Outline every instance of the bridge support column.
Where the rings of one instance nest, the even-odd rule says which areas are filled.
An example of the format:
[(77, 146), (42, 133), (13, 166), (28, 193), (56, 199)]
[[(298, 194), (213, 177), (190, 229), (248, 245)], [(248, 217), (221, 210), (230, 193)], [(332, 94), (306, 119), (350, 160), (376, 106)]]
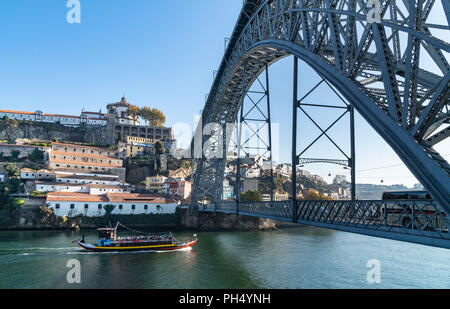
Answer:
[(349, 108), (350, 108), (350, 128), (351, 150), (351, 157), (349, 161), (350, 165), (351, 173), (351, 197), (352, 201), (356, 201), (356, 160), (355, 155), (356, 157), (355, 144), (355, 110), (353, 104), (351, 104)]
[(273, 151), (272, 142), (272, 124), (271, 119), (270, 98), (269, 72), (268, 66), (267, 63), (265, 67), (266, 73), (266, 92), (267, 110), (267, 114), (268, 136), (269, 145), (268, 149), (270, 154), (269, 160), (270, 164), (270, 181), (271, 181), (270, 185), (271, 191), (270, 190), (271, 200), (273, 203), (274, 199), (274, 194), (275, 186), (274, 182), (273, 163), (273, 156), (272, 149)]
[(291, 197), (293, 202), (292, 209), (292, 222), (296, 224), (297, 218), (297, 175), (296, 170), (298, 161), (297, 154), (297, 126), (298, 94), (298, 58), (294, 56), (294, 65), (293, 72), (294, 70), (293, 84), (293, 111), (292, 134), (292, 182)]

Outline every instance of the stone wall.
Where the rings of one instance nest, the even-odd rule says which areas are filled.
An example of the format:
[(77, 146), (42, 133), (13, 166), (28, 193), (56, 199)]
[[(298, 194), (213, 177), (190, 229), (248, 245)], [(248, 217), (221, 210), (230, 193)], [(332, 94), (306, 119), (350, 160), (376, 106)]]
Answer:
[(112, 145), (114, 144), (113, 133), (110, 127), (88, 127), (90, 126), (76, 128), (63, 126), (58, 124), (47, 123), (19, 122), (0, 120), (0, 140), (5, 140), (13, 143), (18, 139), (34, 139), (51, 141), (55, 139), (62, 141), (84, 143), (93, 144), (101, 146)]
[(200, 212), (190, 215), (186, 212), (182, 214), (181, 224), (183, 228), (201, 231), (264, 231), (275, 230), (276, 226), (274, 220), (242, 216), (237, 216), (233, 214), (208, 213)]
[(0, 153), (3, 153), (4, 158), (5, 157), (10, 157), (13, 151), (18, 151), (19, 153), (18, 159), (19, 157), (19, 159), (28, 157), (36, 148), (40, 151), (44, 152), (48, 149), (44, 147), (32, 146), (19, 145), (1, 144), (0, 142)]

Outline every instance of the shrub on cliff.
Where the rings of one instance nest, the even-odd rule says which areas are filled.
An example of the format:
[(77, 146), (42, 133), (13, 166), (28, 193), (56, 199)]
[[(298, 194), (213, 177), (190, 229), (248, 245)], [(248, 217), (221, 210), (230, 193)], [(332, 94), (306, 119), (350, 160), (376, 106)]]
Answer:
[(6, 172), (9, 177), (16, 177), (20, 176), (20, 169), (15, 165), (11, 163), (8, 163), (5, 167)]
[(40, 149), (36, 148), (29, 154), (28, 159), (33, 162), (40, 162), (44, 160), (44, 152), (39, 150)]
[(246, 202), (262, 201), (262, 196), (260, 192), (258, 191), (249, 190), (241, 194), (241, 201)]

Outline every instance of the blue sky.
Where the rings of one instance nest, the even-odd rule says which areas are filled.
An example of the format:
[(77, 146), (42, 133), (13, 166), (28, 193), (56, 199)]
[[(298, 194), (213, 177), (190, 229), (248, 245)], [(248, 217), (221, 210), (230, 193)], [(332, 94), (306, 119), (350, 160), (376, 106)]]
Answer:
[[(69, 24), (66, 20), (67, 11), (66, 0), (16, 0), (0, 2), (0, 34), (2, 38), (2, 47), (0, 51), (0, 86), (2, 101), (0, 108), (7, 109), (72, 114), (78, 115), (83, 107), (92, 111), (105, 110), (107, 104), (118, 101), (124, 93), (131, 104), (160, 108), (166, 115), (168, 126), (184, 122), (193, 125), (194, 115), (199, 113), (212, 83), (213, 71), (219, 66), (224, 50), (224, 38), (230, 36), (242, 6), (242, 0), (155, 1), (151, 0), (81, 0), (81, 24)], [(380, 184), (382, 178), (385, 184), (404, 183), (410, 186), (417, 182), (386, 143), (358, 116), (356, 129), (358, 182)], [(292, 58), (287, 58), (271, 66), (272, 113), (274, 122), (280, 123), (280, 161), (290, 162), (290, 143), (292, 91)], [(330, 180), (329, 174), (346, 174), (342, 167), (313, 165), (305, 168)], [(316, 129), (302, 120), (299, 126), (299, 142), (302, 146), (315, 138)], [(334, 158), (339, 155), (329, 143), (321, 142), (316, 149), (311, 149), (310, 156)], [(317, 78), (312, 70), (301, 63), (300, 89), (305, 92)], [(331, 132), (347, 148), (348, 124), (344, 123)], [(331, 92), (324, 89), (312, 99), (315, 103), (335, 101)], [(331, 115), (314, 113), (324, 126), (332, 122)], [(364, 170), (393, 165), (400, 166), (368, 172)]]

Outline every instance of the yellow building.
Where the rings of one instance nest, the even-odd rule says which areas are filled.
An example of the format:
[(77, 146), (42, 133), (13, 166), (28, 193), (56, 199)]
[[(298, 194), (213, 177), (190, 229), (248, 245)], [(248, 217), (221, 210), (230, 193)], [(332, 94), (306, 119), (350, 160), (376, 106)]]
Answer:
[(154, 155), (155, 145), (156, 141), (152, 139), (131, 136), (127, 136), (126, 142), (119, 142), (119, 156), (122, 158), (131, 158), (142, 157), (148, 155)]
[(147, 177), (146, 180), (146, 190), (153, 193), (163, 194), (163, 186), (166, 182), (167, 181), (167, 177), (161, 176), (158, 175), (158, 176)]
[(274, 200), (277, 201), (285, 201), (289, 200), (289, 194), (287, 193), (275, 192), (274, 196)]

